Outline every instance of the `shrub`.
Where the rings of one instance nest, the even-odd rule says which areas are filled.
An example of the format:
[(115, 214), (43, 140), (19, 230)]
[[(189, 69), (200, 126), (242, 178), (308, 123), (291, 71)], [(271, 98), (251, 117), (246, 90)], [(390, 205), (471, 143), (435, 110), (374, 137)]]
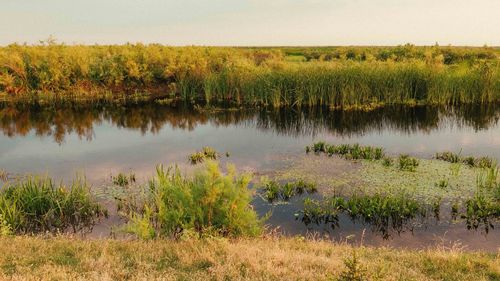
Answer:
[(225, 176), (220, 170), (217, 162), (208, 161), (203, 169), (197, 171), (193, 177), (183, 176), (177, 168), (171, 167), (165, 170), (162, 166), (158, 166), (156, 177), (150, 181), (149, 192), (143, 208), (137, 208), (138, 211), (128, 213), (130, 220), (125, 230), (134, 233), (143, 238), (162, 237), (178, 238), (187, 231), (197, 233), (201, 235), (218, 235), (235, 237), (240, 236), (254, 236), (260, 234), (262, 230), (261, 222), (250, 204), (252, 197), (248, 186), (250, 175), (237, 175), (234, 166), (228, 165)]

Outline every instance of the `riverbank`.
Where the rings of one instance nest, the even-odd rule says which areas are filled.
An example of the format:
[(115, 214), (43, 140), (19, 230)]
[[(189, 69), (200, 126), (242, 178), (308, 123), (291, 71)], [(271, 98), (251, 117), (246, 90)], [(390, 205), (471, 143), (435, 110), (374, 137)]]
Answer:
[(295, 106), (327, 106), (333, 108), (361, 108), (368, 109), (391, 104), (453, 104), (476, 103), (484, 104), (500, 102), (500, 75), (497, 48), (418, 47), (410, 45), (396, 47), (308, 48), (299, 49), (279, 48), (170, 47), (158, 45), (87, 46), (65, 46), (51, 43), (39, 46), (12, 45), (0, 48), (0, 100), (48, 102), (60, 101), (81, 103), (91, 101), (121, 102), (125, 100), (161, 98), (163, 102), (181, 101), (205, 105), (244, 105), (282, 107)]
[[(299, 238), (282, 238), (272, 237), (230, 240), (226, 239), (190, 239), (178, 241), (162, 240), (147, 241), (87, 240), (65, 237), (49, 238), (20, 236), (0, 239), (0, 266), (2, 279), (23, 280), (49, 279), (54, 280), (75, 280), (79, 279), (92, 280), (202, 280), (337, 280), (342, 276), (359, 273), (368, 280), (498, 280), (500, 276), (500, 261), (498, 254), (470, 253), (461, 252), (459, 248), (450, 249), (436, 248), (419, 251), (397, 250), (386, 248), (354, 247), (343, 244), (337, 244), (326, 241), (310, 241)], [(357, 260), (353, 266), (353, 254)]]

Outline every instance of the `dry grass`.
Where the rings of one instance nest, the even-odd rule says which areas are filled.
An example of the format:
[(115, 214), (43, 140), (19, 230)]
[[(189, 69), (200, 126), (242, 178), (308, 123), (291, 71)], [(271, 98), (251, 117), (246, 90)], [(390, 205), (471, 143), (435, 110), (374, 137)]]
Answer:
[[(169, 240), (139, 241), (109, 240), (83, 240), (65, 237), (45, 239), (40, 237), (9, 237), (0, 239), (0, 280), (213, 280), (336, 280), (345, 269), (344, 259), (352, 255), (354, 248), (348, 245), (335, 244), (324, 241), (310, 241), (298, 238), (262, 238), (231, 240), (221, 239), (173, 241)], [(355, 250), (369, 280), (500, 280), (500, 262), (498, 254), (473, 253), (464, 253), (457, 250), (436, 249), (417, 251), (359, 247)]]

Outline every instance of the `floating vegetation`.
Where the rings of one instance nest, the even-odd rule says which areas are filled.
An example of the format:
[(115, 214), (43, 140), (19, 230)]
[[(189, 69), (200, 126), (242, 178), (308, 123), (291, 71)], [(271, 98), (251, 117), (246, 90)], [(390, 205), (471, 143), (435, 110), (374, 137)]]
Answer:
[(435, 157), (436, 159), (446, 161), (452, 163), (463, 163), (471, 167), (485, 168), (489, 168), (493, 166), (494, 166), (494, 162), (492, 158), (488, 157), (480, 157), (476, 158), (472, 156), (462, 157), (459, 154), (447, 151), (445, 152), (436, 153)]
[(416, 169), (419, 165), (419, 160), (410, 156), (406, 154), (403, 154), (398, 157), (398, 166), (401, 171), (404, 171), (415, 172)]
[(284, 184), (280, 184), (275, 181), (266, 181), (263, 188), (264, 193), (263, 194), (264, 198), (270, 202), (277, 200), (288, 200), (296, 195), (300, 195), (306, 193), (311, 194), (317, 192), (316, 184), (308, 182), (301, 180), (293, 182), (288, 182)]
[(62, 184), (56, 185), (48, 178), (27, 177), (29, 178), (15, 182), (10, 183), (1, 190), (0, 195), (0, 216), (4, 219), (2, 223), (7, 225), (15, 233), (22, 233), (26, 234), (50, 232), (53, 233), (66, 231), (69, 228), (75, 232), (83, 230), (90, 231), (100, 217), (107, 216), (107, 212), (101, 205), (97, 203), (96, 198), (92, 195), (88, 186), (82, 179), (76, 179), (69, 188)]
[[(355, 160), (359, 159), (372, 160), (377, 160), (381, 159), (385, 156), (383, 148), (378, 147), (366, 146), (362, 146), (358, 144), (350, 144), (330, 145), (323, 142), (317, 142), (312, 145), (312, 149), (316, 153), (325, 153), (330, 156), (334, 155), (340, 155), (347, 159), (351, 159)], [(311, 149), (308, 145), (306, 149), (307, 154)]]
[(262, 232), (261, 222), (250, 205), (252, 198), (251, 192), (248, 188), (248, 184), (251, 178), (249, 175), (238, 175), (233, 166), (228, 166), (228, 174), (223, 174), (220, 170), (218, 163), (209, 160), (202, 169), (197, 171), (193, 177), (183, 176), (177, 168), (169, 168), (165, 170), (162, 166), (157, 167), (156, 176), (151, 180), (148, 188), (144, 191), (145, 195), (142, 201), (133, 199), (128, 201), (122, 197), (122, 212), (130, 220), (123, 230), (144, 239), (150, 239), (156, 237), (166, 237), (177, 238), (188, 232), (193, 232), (199, 235), (246, 236), (255, 236)]
[[(217, 160), (219, 157), (219, 155), (215, 149), (211, 147), (207, 146), (204, 146), (201, 151), (198, 151), (189, 155), (189, 160), (193, 165), (204, 162), (206, 159)], [(227, 152), (225, 157), (229, 157), (229, 153)]]
[(135, 174), (132, 173), (128, 175), (122, 174), (124, 173), (120, 173), (117, 175), (112, 177), (113, 184), (119, 186), (123, 187), (127, 186), (132, 183), (135, 183), (136, 181)]

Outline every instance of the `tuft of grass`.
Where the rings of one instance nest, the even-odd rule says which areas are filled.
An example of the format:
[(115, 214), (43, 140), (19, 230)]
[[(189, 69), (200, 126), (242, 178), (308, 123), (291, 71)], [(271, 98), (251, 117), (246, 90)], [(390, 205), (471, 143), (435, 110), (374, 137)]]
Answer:
[(51, 179), (35, 177), (30, 176), (26, 179), (7, 184), (0, 192), (0, 214), (3, 220), (2, 224), (9, 228), (15, 233), (37, 233), (50, 232), (54, 233), (67, 230), (69, 227), (75, 232), (82, 230), (91, 230), (99, 218), (107, 215), (107, 211), (98, 203), (94, 195), (90, 192), (90, 188), (83, 179), (76, 179), (69, 188), (62, 184), (56, 186)]
[(416, 169), (419, 165), (419, 160), (410, 156), (406, 154), (403, 154), (398, 157), (398, 166), (401, 171), (404, 171), (415, 172)]
[(128, 175), (128, 176), (122, 173), (117, 174), (119, 175), (113, 176), (112, 175), (112, 180), (113, 184), (119, 186), (123, 187), (127, 186), (132, 183), (135, 183), (136, 181), (135, 174), (132, 173)]

